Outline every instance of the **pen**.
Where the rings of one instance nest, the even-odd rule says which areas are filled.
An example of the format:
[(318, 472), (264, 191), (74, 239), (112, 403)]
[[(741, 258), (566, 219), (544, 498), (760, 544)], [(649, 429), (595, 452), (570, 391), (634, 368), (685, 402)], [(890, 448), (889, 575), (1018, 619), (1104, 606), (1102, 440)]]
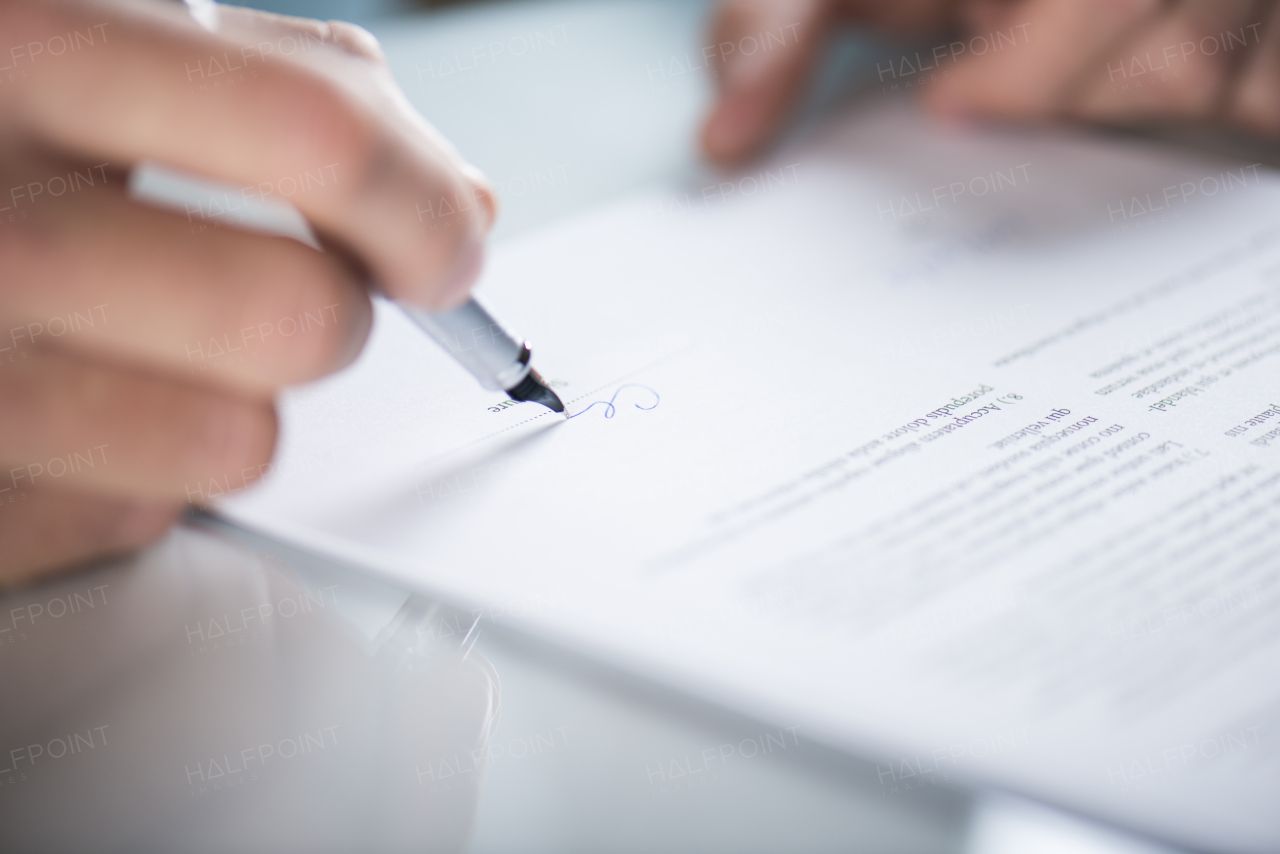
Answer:
[(530, 365), (531, 350), (527, 341), (517, 343), (474, 298), (452, 311), (432, 312), (404, 302), (395, 302), (410, 318), (473, 375), (484, 389), (505, 391), (513, 400), (537, 402), (557, 413), (564, 413), (564, 404)]
[[(472, 299), (462, 306), (446, 312), (431, 312), (400, 301), (395, 302), (410, 318), (473, 375), (484, 389), (505, 391), (513, 400), (537, 402), (557, 413), (564, 413), (564, 404), (530, 365), (531, 351), (527, 341), (517, 343), (478, 302)], [(183, 0), (192, 16), (206, 29), (217, 32), (217, 5), (211, 0)], [(284, 205), (293, 212), (290, 224), (281, 230), (279, 224), (272, 230), (297, 237), (315, 248), (320, 248), (308, 224), (292, 206)], [(154, 164), (147, 164), (150, 176), (162, 184), (216, 187)], [(141, 173), (136, 171), (131, 178), (131, 187), (136, 193), (143, 182)], [(166, 197), (156, 186), (149, 195), (154, 199)]]

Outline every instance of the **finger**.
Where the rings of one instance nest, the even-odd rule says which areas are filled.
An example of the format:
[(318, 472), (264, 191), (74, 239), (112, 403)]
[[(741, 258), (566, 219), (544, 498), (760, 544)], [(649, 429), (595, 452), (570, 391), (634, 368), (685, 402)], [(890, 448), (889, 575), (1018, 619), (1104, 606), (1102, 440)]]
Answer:
[(308, 34), (317, 42), (335, 45), (350, 54), (381, 64), (385, 64), (385, 56), (376, 37), (363, 27), (344, 21), (324, 21), (278, 14), (241, 7), (219, 5), (218, 10), (216, 32), (234, 38), (243, 44), (252, 44), (263, 36), (274, 37), (289, 35)]
[(131, 551), (158, 538), (173, 524), (181, 510), (180, 504), (111, 497), (43, 489), (33, 489), (10, 495), (0, 494), (0, 587), (22, 584), (77, 564)]
[(1230, 119), (1255, 132), (1269, 136), (1280, 136), (1280, 17), (1272, 3), (1268, 7), (1266, 16), (1259, 16), (1258, 43), (1241, 69), (1239, 81), (1229, 100), (1225, 112)]
[[(497, 195), (490, 181), (478, 168), (464, 160), (453, 145), (422, 118), (407, 100), (386, 69), (385, 56), (375, 36), (360, 26), (342, 21), (325, 21), (274, 14), (240, 7), (219, 6), (217, 32), (242, 44), (261, 48), (263, 37), (278, 38), (283, 53), (287, 44), (318, 45), (318, 49), (304, 49), (290, 52), (289, 59), (330, 78), (346, 82), (364, 78), (361, 74), (347, 75), (327, 50), (331, 45), (377, 66), (374, 76), (386, 85), (379, 87), (358, 87), (358, 96), (365, 101), (384, 101), (385, 110), (444, 155), (469, 184), (470, 198), (454, 199), (458, 207), (470, 203), (470, 210), (451, 217), (443, 217), (434, 209), (429, 212), (430, 225), (438, 225), (436, 219), (471, 219), (480, 223), (482, 231), (487, 232), (496, 220), (498, 209)], [(444, 227), (454, 227), (453, 223), (446, 223)]]
[(276, 436), (276, 416), (271, 402), (243, 399), (211, 389), (193, 387), (167, 379), (115, 369), (62, 354), (34, 351), (0, 370), (0, 488), (15, 493), (27, 488), (60, 488), (174, 502), (207, 500), (210, 496), (244, 487), (267, 471)]
[(1023, 33), (1026, 39), (1019, 45), (962, 59), (948, 76), (926, 94), (925, 103), (938, 114), (957, 117), (978, 116), (1024, 119), (1046, 119), (1059, 117), (1067, 110), (1082, 74), (1090, 75), (1108, 49), (1151, 20), (1158, 13), (1163, 0), (1029, 0), (1005, 6), (995, 28)]
[(1112, 51), (1082, 90), (1071, 112), (1082, 119), (1111, 122), (1161, 118), (1184, 120), (1207, 120), (1217, 116), (1237, 65), (1257, 43), (1258, 35), (1246, 26), (1254, 0), (1186, 0)]
[(713, 45), (708, 46), (714, 64), (719, 94), (715, 107), (704, 124), (701, 136), (702, 149), (713, 161), (732, 162), (752, 155), (767, 143), (781, 125), (795, 96), (805, 81), (820, 50), (823, 24), (831, 5), (823, 0), (734, 0), (719, 8), (711, 30)]
[(107, 41), (33, 65), (24, 86), (0, 89), (0, 99), (29, 133), (64, 150), (125, 165), (147, 158), (244, 187), (279, 188), (316, 226), (360, 256), (389, 291), (436, 309), (460, 303), (478, 272), (487, 220), (481, 200), (485, 193), (459, 167), (460, 157), (406, 106), (383, 68), (341, 51), (317, 47), (312, 63), (322, 57), (329, 74), (280, 57), (269, 40), (246, 46), (206, 31), (164, 6), (49, 2), (0, 4), (0, 27), (18, 43), (43, 43), (104, 23)]
[(321, 253), (294, 241), (218, 227), (219, 219), (185, 219), (129, 201), (118, 177), (106, 171), (45, 159), (19, 173), (0, 168), (24, 218), (0, 229), (0, 352), (33, 346), (59, 346), (267, 397), (281, 386), (320, 377), (349, 363), (359, 352), (371, 326), (372, 307), (356, 275), (337, 255)]

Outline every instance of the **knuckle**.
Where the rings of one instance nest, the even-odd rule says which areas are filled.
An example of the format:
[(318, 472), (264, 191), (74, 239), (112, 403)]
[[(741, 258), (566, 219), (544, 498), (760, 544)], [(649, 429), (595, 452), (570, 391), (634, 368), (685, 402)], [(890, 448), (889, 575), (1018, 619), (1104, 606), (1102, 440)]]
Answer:
[(244, 328), (254, 327), (260, 331), (271, 380), (284, 384), (314, 379), (341, 367), (354, 356), (353, 345), (363, 342), (362, 320), (369, 310), (367, 297), (335, 259), (301, 247), (288, 247), (291, 251), (263, 269), (259, 287), (254, 287), (242, 321)]
[(338, 83), (310, 73), (304, 73), (299, 85), (289, 87), (288, 93), (280, 99), (285, 105), (287, 120), (281, 124), (290, 130), (290, 144), (294, 157), (305, 163), (336, 164), (344, 173), (357, 176), (357, 187), (375, 162), (380, 143), (377, 128), (363, 108), (353, 101)]
[(347, 52), (376, 62), (381, 64), (385, 62), (385, 57), (379, 40), (368, 30), (358, 25), (348, 22), (336, 20), (327, 22), (334, 41)]
[(474, 265), (476, 255), (481, 245), (476, 229), (464, 220), (433, 232), (418, 244), (412, 258), (412, 266), (404, 270), (398, 280), (404, 283), (408, 291), (435, 308), (445, 308), (454, 295), (452, 291), (457, 285), (458, 277), (465, 277), (467, 268)]
[(274, 452), (278, 426), (273, 404), (223, 397), (193, 411), (195, 423), (191, 429), (191, 449), (196, 456), (192, 467), (197, 478), (239, 484), (257, 479)]

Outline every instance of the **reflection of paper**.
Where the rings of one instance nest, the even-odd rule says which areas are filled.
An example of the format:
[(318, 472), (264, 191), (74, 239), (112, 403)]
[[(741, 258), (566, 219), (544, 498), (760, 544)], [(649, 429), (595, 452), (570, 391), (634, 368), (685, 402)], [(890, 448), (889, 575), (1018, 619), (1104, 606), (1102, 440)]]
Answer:
[(342, 615), (360, 603), (345, 585), (307, 586), (287, 564), (204, 531), (181, 527), (139, 555), (35, 589), (9, 591), (0, 601), (0, 681), (6, 689), (1, 709), (0, 816), (5, 852), (165, 851), (458, 852), (467, 845), (500, 698), (497, 675), (487, 660), (464, 644), (443, 610), (412, 596), (373, 641), (360, 637)]
[(501, 319), (534, 341), (537, 365), (575, 412), (628, 386), (651, 389), (660, 407), (565, 421), (527, 404), (502, 408), (394, 312), (380, 310), (373, 344), (351, 371), (288, 395), (277, 477), (223, 506), (247, 524), (335, 551), (569, 643), (880, 759), (886, 794), (948, 779), (986, 779), (1202, 846), (1260, 852), (1280, 846), (1280, 684), (1276, 575), (1280, 565), (1280, 416), (1269, 416), (1280, 393), (1280, 182), (1259, 167), (1189, 161), (1114, 144), (1030, 135), (940, 131), (901, 107), (849, 117), (811, 145), (737, 178), (640, 197), (504, 248), (495, 258), (480, 293)]

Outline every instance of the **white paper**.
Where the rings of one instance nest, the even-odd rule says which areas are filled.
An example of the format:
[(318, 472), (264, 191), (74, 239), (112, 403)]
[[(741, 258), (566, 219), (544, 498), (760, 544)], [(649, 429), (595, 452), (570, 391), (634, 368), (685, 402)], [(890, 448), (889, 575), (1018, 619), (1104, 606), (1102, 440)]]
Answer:
[[(1196, 846), (1254, 852), (1280, 847), (1280, 702), (1277, 579), (1280, 556), (1280, 180), (1260, 165), (1211, 162), (1097, 138), (936, 128), (903, 104), (852, 113), (814, 140), (742, 175), (654, 191), (505, 246), (493, 258), (479, 295), (511, 329), (533, 340), (536, 366), (570, 404), (567, 422), (528, 403), (504, 408), (385, 304), (366, 354), (348, 372), (286, 395), (282, 447), (268, 482), (222, 502), (224, 513), (259, 529), (350, 557), (397, 579), (773, 721), (813, 738), (877, 757), (885, 796), (950, 779), (988, 781)], [(240, 485), (232, 474), (194, 489), (213, 497)]]

